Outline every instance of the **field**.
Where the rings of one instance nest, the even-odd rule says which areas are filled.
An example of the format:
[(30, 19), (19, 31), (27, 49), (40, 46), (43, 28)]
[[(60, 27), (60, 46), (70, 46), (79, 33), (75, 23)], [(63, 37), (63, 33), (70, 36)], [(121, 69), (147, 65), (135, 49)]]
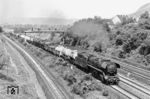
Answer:
[[(21, 55), (14, 50), (5, 40), (0, 37), (0, 67), (1, 65), (0, 72), (0, 98), (3, 99), (45, 99), (44, 93), (43, 93), (41, 88), (36, 79), (36, 77), (34, 73), (30, 68), (28, 64), (21, 56)], [(19, 93), (14, 95), (7, 92), (8, 91), (7, 87), (9, 86), (18, 86), (19, 90)], [(40, 91), (37, 91), (38, 90)]]

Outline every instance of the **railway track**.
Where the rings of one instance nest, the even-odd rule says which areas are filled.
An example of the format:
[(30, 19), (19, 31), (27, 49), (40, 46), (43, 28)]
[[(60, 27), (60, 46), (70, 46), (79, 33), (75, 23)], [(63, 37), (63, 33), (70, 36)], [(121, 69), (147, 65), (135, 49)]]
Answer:
[(109, 86), (116, 90), (130, 99), (150, 99), (150, 89), (143, 85), (130, 79), (125, 77), (121, 75), (119, 75), (121, 81), (118, 86), (115, 85)]
[(126, 81), (127, 81), (131, 84), (129, 85), (134, 84), (133, 86), (137, 86), (135, 87), (137, 88), (144, 92), (144, 93), (148, 93), (146, 94), (150, 95), (150, 88), (148, 88), (148, 87), (143, 85), (143, 84), (140, 83), (135, 81), (123, 76), (124, 75), (119, 75), (121, 81), (125, 82)]
[(125, 96), (129, 99), (141, 99), (137, 97), (129, 92), (118, 86), (114, 85), (111, 85), (113, 86), (109, 86), (120, 93)]
[(145, 67), (143, 66), (145, 65), (139, 64), (134, 62), (134, 63), (130, 61), (127, 60), (123, 60), (116, 57), (111, 56), (112, 59), (117, 59), (115, 60), (121, 61), (128, 64), (139, 67), (140, 68), (147, 70), (149, 68)]
[[(140, 82), (141, 83), (147, 86), (148, 87), (150, 87), (150, 78), (141, 74), (137, 73), (127, 69), (121, 69), (117, 71), (119, 72), (117, 73), (122, 74), (130, 78)], [(127, 74), (130, 73), (130, 75)]]
[(122, 69), (127, 69), (133, 72), (134, 71), (137, 73), (149, 78), (150, 78), (150, 71), (144, 69), (139, 67), (138, 65), (135, 66), (131, 64), (129, 64), (120, 60), (115, 58), (115, 59), (111, 57), (108, 57), (102, 54), (98, 54), (102, 56), (99, 57), (101, 57), (112, 60), (113, 61), (120, 64)]
[[(150, 99), (150, 90), (142, 85), (133, 81), (129, 80), (131, 79), (126, 78), (121, 75), (119, 75), (119, 76), (121, 80), (121, 84), (120, 82), (118, 86), (113, 86), (115, 85), (111, 86), (110, 87), (116, 90), (122, 94), (130, 99)], [(118, 63), (117, 61), (116, 63)]]
[[(49, 71), (45, 71), (47, 70), (41, 66), (40, 67), (41, 64), (35, 60), (34, 60), (32, 56), (31, 56), (22, 48), (11, 40), (5, 36), (3, 36), (8, 42), (9, 43), (25, 58), (25, 61), (26, 59), (29, 64), (31, 61), (32, 66), (33, 64), (37, 66), (39, 70), (36, 71), (43, 73), (44, 74), (41, 74), (43, 79), (44, 79), (45, 82), (43, 82), (48, 89), (47, 92), (48, 90), (48, 94), (52, 93), (52, 94), (51, 98), (56, 99), (73, 99), (68, 95), (61, 89), (57, 83), (58, 82), (55, 82), (54, 78), (47, 72)], [(47, 99), (48, 98), (48, 99), (51, 97), (49, 97), (51, 95), (48, 95)], [(37, 69), (33, 69), (34, 68), (30, 65), (32, 69), (35, 70)], [(38, 74), (36, 72), (34, 73)]]
[(137, 66), (136, 66), (129, 64), (123, 62), (115, 59), (113, 59), (110, 57), (106, 57), (105, 55), (99, 54), (101, 58), (102, 57), (103, 58), (112, 60), (112, 61), (117, 63), (121, 65), (121, 69), (125, 71), (127, 71), (133, 74), (137, 75), (146, 79), (149, 81), (150, 79), (150, 71), (144, 69)]
[[(119, 77), (121, 81), (121, 82), (122, 83), (117, 86), (110, 86), (114, 89), (126, 96), (130, 99), (150, 99), (150, 87), (148, 87), (144, 85), (143, 84), (128, 78), (124, 76), (119, 74)], [(125, 71), (129, 70), (131, 70), (129, 71), (133, 73), (134, 70), (134, 74), (144, 78), (148, 80), (149, 82), (150, 80), (150, 72), (141, 68), (133, 66), (133, 65), (125, 63), (118, 61), (114, 60), (116, 59), (106, 58), (109, 59), (117, 63), (122, 64), (120, 65), (124, 68), (121, 70), (127, 70)], [(103, 56), (102, 58), (104, 58)]]
[(150, 71), (144, 69), (139, 67), (140, 66), (135, 66), (131, 64), (126, 64), (128, 63), (118, 60), (120, 59), (114, 59), (113, 57), (113, 60), (110, 56), (109, 58), (102, 54), (101, 53), (101, 57), (103, 57), (109, 59), (110, 59), (115, 62), (120, 64), (121, 66), (120, 72), (118, 73), (122, 74), (123, 72), (127, 72), (133, 75), (132, 76), (132, 77), (143, 84), (145, 84), (149, 89), (150, 87)]
[(120, 79), (121, 81), (118, 86), (122, 88), (132, 94), (140, 99), (150, 99), (150, 89), (149, 89), (138, 83), (136, 83), (133, 81), (120, 75)]
[[(148, 91), (147, 92), (148, 89), (142, 85), (138, 83), (136, 83), (136, 86), (133, 86), (135, 82), (130, 80), (126, 78), (121, 75), (118, 76), (122, 79), (120, 80), (125, 83), (125, 84), (133, 89), (136, 89), (136, 91), (142, 94), (145, 94), (143, 95), (142, 96), (141, 98), (140, 94), (132, 93), (135, 91), (131, 90), (133, 91), (129, 90), (128, 90), (123, 86), (119, 86), (121, 85), (117, 86), (113, 85), (111, 86), (109, 86), (122, 94), (130, 99), (149, 99), (150, 97), (150, 90)], [(143, 96), (145, 98), (142, 98)], [(127, 80), (129, 81), (126, 81)], [(145, 88), (142, 88), (143, 87)]]
[(130, 93), (140, 99), (150, 99), (150, 86), (147, 86), (149, 85), (148, 82), (150, 82), (150, 71), (144, 69), (139, 67), (140, 66), (135, 66), (131, 64), (127, 64), (126, 62), (121, 61), (106, 57), (107, 56), (102, 55), (102, 57), (109, 59), (117, 63), (121, 64), (121, 68), (122, 72), (125, 71), (123, 72), (128, 72), (132, 73), (132, 74), (137, 76), (140, 77), (146, 81), (147, 81), (147, 85), (144, 85), (146, 83), (141, 82), (143, 83), (140, 83), (134, 80), (128, 78), (120, 74), (119, 73), (119, 77), (121, 81), (121, 84), (117, 87), (119, 87)]

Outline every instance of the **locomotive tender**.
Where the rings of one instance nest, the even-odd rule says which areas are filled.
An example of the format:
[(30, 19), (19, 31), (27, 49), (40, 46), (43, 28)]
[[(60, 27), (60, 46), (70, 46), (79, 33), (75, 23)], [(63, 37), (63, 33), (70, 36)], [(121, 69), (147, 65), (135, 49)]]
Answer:
[(88, 52), (80, 52), (76, 50), (72, 50), (69, 48), (65, 47), (62, 45), (52, 45), (46, 44), (46, 43), (36, 39), (31, 38), (27, 36), (20, 35), (19, 37), (20, 37), (24, 39), (29, 43), (30, 43), (47, 51), (53, 54), (63, 58), (78, 66), (83, 69), (91, 73), (92, 73), (93, 76), (101, 80), (103, 83), (108, 84), (118, 84), (119, 80), (119, 78), (117, 74), (117, 69), (120, 68), (120, 65), (111, 61), (111, 60), (104, 59), (100, 58), (95, 55), (91, 54)]

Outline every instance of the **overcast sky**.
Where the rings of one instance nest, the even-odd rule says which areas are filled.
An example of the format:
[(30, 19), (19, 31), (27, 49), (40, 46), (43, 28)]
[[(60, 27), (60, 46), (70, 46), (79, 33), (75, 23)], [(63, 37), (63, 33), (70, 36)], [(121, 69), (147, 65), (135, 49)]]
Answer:
[(150, 2), (150, 0), (0, 0), (0, 17), (1, 19), (5, 18), (14, 17), (48, 17), (67, 18), (84, 18), (96, 16), (100, 16), (104, 18), (110, 18), (116, 15), (117, 14), (127, 14), (135, 12), (138, 8), (147, 3)]

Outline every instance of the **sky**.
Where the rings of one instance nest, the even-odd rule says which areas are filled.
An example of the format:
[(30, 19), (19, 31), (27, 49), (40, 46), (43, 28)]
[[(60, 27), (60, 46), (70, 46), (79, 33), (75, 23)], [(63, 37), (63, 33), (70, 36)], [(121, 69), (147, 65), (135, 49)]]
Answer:
[(9, 18), (18, 17), (16, 18), (23, 17), (52, 17), (61, 18), (78, 19), (92, 17), (96, 16), (100, 16), (103, 18), (109, 18), (113, 17), (118, 14), (129, 14), (134, 12), (140, 7), (145, 4), (150, 2), (149, 0), (0, 0), (0, 18), (1, 20)]

